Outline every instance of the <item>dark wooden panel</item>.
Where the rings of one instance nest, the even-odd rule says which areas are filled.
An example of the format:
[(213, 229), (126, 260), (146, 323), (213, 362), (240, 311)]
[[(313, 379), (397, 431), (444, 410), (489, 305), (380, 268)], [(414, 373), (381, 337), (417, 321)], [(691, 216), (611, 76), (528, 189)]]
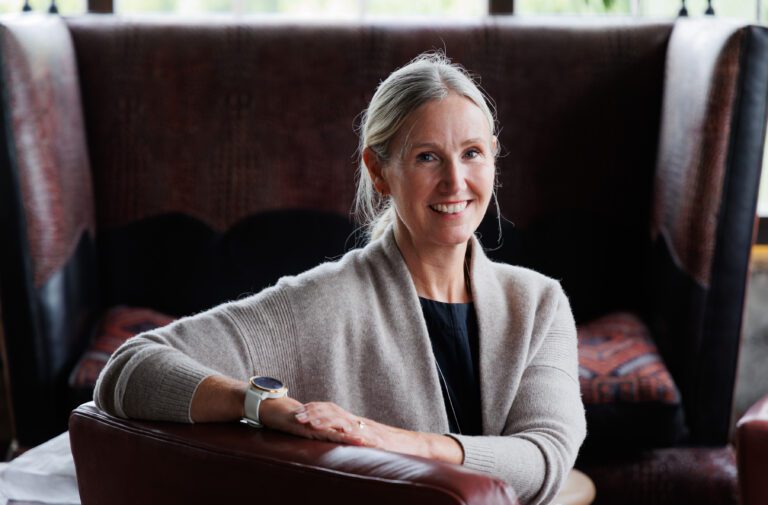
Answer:
[(489, 0), (489, 14), (514, 14), (514, 0)]
[(114, 4), (113, 0), (88, 0), (88, 13), (114, 13)]

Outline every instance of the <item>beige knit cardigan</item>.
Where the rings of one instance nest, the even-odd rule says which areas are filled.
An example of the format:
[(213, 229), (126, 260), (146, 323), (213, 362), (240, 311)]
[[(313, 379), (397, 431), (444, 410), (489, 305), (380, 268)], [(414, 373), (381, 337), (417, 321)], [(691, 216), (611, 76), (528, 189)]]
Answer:
[[(276, 285), (249, 297), (228, 303), (128, 340), (111, 358), (96, 385), (95, 400), (100, 409), (122, 417), (190, 422), (190, 402), (199, 383), (215, 373), (245, 380), (253, 374), (276, 376), (287, 384), (290, 395), (300, 401), (332, 401), (353, 413), (395, 426), (416, 431), (448, 433), (449, 425), (428, 333), (414, 284), (390, 229), (382, 238), (298, 276), (282, 278)], [(557, 494), (572, 466), (585, 435), (585, 416), (578, 383), (576, 330), (569, 304), (558, 282), (533, 271), (490, 261), (473, 237), (470, 270), (472, 294), (479, 328), (479, 359), (483, 436), (451, 435), (464, 447), (464, 466), (502, 478), (513, 486), (523, 503), (547, 503)]]

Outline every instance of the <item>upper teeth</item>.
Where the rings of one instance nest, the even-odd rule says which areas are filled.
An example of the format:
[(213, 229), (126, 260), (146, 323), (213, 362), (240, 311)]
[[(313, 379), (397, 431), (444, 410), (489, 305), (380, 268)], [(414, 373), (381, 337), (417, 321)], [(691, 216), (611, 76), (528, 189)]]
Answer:
[(461, 211), (465, 209), (467, 205), (467, 201), (462, 202), (453, 204), (435, 204), (430, 207), (439, 212), (446, 213), (456, 213)]

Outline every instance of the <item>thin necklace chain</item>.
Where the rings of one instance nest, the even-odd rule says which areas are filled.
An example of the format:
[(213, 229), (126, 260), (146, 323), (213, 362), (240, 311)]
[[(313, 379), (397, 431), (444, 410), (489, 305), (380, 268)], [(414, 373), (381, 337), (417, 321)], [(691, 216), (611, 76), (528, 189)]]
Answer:
[(436, 358), (435, 360), (440, 377), (445, 388), (447, 399), (448, 397), (449, 406), (458, 430), (458, 434), (462, 434), (462, 432), (458, 418), (454, 408), (447, 382), (444, 376), (440, 366)]
[[(462, 430), (454, 407), (448, 385), (438, 361), (435, 359), (440, 378), (445, 388), (446, 394), (453, 418), (459, 433), (462, 434)], [(471, 301), (472, 296), (471, 285), (469, 273), (469, 267), (467, 259), (465, 257), (464, 266), (464, 270), (466, 289)]]
[(470, 275), (469, 265), (467, 260), (465, 256), (464, 267), (464, 274), (466, 289), (470, 300), (472, 300), (472, 293)]
[[(455, 410), (448, 385), (438, 361), (435, 356), (435, 361), (439, 375), (440, 380), (444, 386), (449, 406), (459, 434), (462, 434), (462, 430)], [(472, 294), (469, 270), (469, 265), (466, 257), (465, 256), (464, 267), (464, 276), (467, 293), (471, 301), (472, 298)]]

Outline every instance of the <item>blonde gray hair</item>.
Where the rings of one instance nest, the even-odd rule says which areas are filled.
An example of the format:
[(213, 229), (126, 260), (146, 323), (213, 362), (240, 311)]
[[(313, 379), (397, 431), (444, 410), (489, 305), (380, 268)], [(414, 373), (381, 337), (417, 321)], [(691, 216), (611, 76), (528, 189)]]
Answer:
[(359, 131), (359, 168), (357, 176), (357, 186), (353, 213), (370, 241), (378, 238), (395, 220), (395, 210), (390, 197), (379, 194), (375, 189), (363, 160), (363, 151), (369, 147), (381, 163), (385, 164), (392, 158), (391, 143), (409, 115), (421, 105), (431, 100), (440, 100), (452, 92), (467, 98), (480, 108), (487, 120), (492, 134), (496, 134), (496, 118), (489, 99), (463, 67), (453, 63), (441, 52), (422, 53), (409, 63), (390, 74), (378, 87), (367, 109), (362, 116)]

